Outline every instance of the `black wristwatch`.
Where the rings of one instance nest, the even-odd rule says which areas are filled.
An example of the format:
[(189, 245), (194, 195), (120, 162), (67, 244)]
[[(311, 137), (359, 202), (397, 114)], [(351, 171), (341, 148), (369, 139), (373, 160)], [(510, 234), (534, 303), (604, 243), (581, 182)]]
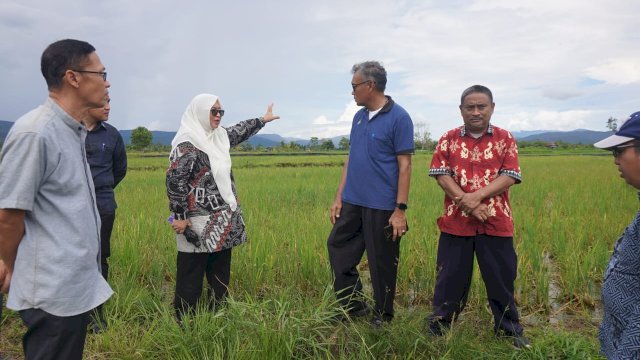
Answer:
[(408, 207), (406, 203), (398, 203), (397, 202), (396, 207), (399, 209), (403, 211), (405, 211), (409, 208)]

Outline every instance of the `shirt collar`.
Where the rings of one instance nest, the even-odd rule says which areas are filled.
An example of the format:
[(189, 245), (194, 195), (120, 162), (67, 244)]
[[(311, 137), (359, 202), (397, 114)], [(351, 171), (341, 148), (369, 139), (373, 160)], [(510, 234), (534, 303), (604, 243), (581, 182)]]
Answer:
[(81, 123), (77, 121), (73, 118), (67, 113), (50, 97), (48, 97), (44, 105), (49, 108), (58, 115), (65, 125), (69, 127), (75, 131), (86, 131), (86, 127)]
[[(465, 127), (464, 125), (460, 127), (460, 137), (464, 137), (466, 133), (466, 125)], [(485, 133), (485, 134), (492, 135), (493, 133), (493, 128), (491, 123), (490, 123)], [(484, 134), (483, 135), (484, 137)]]
[(394, 102), (391, 96), (386, 95), (384, 96), (388, 99), (387, 100), (384, 106), (381, 108), (380, 113), (385, 113), (390, 111), (393, 106)]

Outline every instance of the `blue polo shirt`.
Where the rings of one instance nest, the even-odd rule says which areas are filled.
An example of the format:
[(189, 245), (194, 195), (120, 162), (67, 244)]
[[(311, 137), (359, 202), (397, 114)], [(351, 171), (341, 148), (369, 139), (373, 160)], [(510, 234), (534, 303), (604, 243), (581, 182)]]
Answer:
[(409, 114), (387, 95), (388, 102), (371, 120), (367, 109), (363, 108), (356, 113), (353, 120), (350, 136), (350, 147), (346, 181), (341, 200), (352, 204), (380, 210), (393, 210), (396, 205), (399, 169), (397, 155), (414, 153), (413, 124)]

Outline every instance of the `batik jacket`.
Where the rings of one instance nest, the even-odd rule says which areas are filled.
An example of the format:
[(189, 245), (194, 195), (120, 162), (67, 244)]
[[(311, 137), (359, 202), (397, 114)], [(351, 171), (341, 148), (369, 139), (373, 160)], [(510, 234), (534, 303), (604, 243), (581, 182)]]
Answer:
[[(178, 233), (176, 237), (178, 251), (185, 252), (206, 252), (211, 253), (227, 249), (245, 242), (246, 238), (245, 226), (239, 199), (236, 211), (231, 211), (230, 207), (222, 198), (211, 171), (211, 167), (206, 153), (198, 149), (189, 142), (183, 142), (174, 149), (170, 156), (170, 165), (166, 173), (166, 185), (169, 202), (169, 207), (174, 219), (179, 220), (189, 219), (191, 223), (190, 229), (198, 235), (198, 241), (188, 241), (184, 235)], [(258, 132), (266, 123), (260, 118), (243, 121), (226, 129), (231, 147), (238, 145)], [(232, 172), (231, 177), (233, 192), (237, 200), (237, 192)]]

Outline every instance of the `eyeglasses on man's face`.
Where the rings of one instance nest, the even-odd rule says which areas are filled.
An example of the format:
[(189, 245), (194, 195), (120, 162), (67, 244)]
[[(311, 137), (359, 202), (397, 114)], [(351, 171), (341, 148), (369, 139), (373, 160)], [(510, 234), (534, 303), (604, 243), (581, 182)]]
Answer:
[(213, 117), (217, 116), (219, 114), (221, 117), (224, 116), (225, 110), (221, 109), (217, 109), (213, 108), (210, 110)]
[(352, 89), (354, 92), (358, 87), (359, 86), (363, 84), (371, 82), (373, 80), (365, 80), (365, 81), (355, 84), (351, 83)]
[(634, 143), (630, 143), (632, 144), (629, 144), (617, 146), (611, 149), (612, 153), (614, 157), (615, 158), (619, 157), (627, 148), (631, 147), (635, 147), (638, 146)]
[(107, 80), (107, 72), (103, 71), (97, 71), (79, 70), (71, 70), (73, 71), (81, 73), (88, 73), (101, 75), (101, 76), (104, 82), (105, 81)]

